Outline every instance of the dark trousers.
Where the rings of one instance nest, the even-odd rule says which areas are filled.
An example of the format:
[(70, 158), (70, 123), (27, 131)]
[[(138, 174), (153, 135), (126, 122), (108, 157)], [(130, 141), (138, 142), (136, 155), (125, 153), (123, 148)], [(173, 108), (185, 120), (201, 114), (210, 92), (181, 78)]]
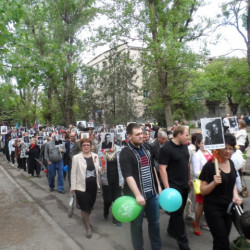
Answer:
[(208, 207), (204, 206), (204, 208), (205, 218), (210, 229), (211, 233), (213, 237), (213, 250), (229, 250), (230, 248), (229, 236), (231, 229), (232, 223), (232, 219), (230, 214), (229, 216), (226, 212), (227, 207)]
[(34, 172), (36, 172), (36, 175), (39, 176), (41, 171), (41, 167), (40, 165), (35, 159), (29, 158), (29, 164), (28, 168), (29, 166), (29, 172), (28, 170), (29, 174), (32, 174), (30, 175), (34, 176)]
[(118, 198), (121, 196), (121, 187), (119, 185), (119, 181), (114, 181), (110, 183), (108, 184), (110, 185), (103, 185), (102, 187), (104, 203), (104, 216), (108, 216), (109, 214), (109, 209), (112, 203), (113, 202)]
[(20, 168), (24, 170), (25, 172), (26, 170), (26, 158), (20, 158)]
[(10, 162), (10, 158), (9, 149), (7, 148), (5, 148), (5, 155), (8, 162)]
[(11, 158), (12, 164), (15, 164), (15, 151), (11, 151)]
[(186, 189), (178, 189), (182, 197), (182, 205), (179, 210), (178, 210), (174, 212), (170, 213), (170, 218), (168, 227), (167, 231), (169, 234), (174, 236), (178, 244), (180, 250), (190, 250), (188, 241), (187, 236), (184, 219), (183, 217), (184, 211), (186, 205), (188, 194), (188, 188)]
[(18, 156), (17, 159), (17, 164), (19, 165), (16, 167), (22, 169), (21, 163), (21, 159), (19, 154)]

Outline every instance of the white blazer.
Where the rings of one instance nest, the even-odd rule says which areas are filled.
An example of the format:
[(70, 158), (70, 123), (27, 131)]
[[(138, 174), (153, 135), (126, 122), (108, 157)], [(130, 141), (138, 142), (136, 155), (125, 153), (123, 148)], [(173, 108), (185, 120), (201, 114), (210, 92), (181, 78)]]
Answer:
[(201, 151), (202, 150), (198, 150), (198, 151), (194, 153), (192, 159), (193, 173), (195, 178), (198, 178), (201, 171), (203, 167), (206, 163), (207, 161), (205, 157)]
[[(87, 164), (86, 160), (85, 160), (82, 152), (80, 152), (80, 153), (74, 156), (72, 160), (71, 180), (71, 190), (78, 190), (84, 192), (86, 191), (86, 174)], [(99, 188), (98, 172), (100, 171), (100, 167), (99, 162), (98, 155), (94, 153), (91, 153), (95, 167), (96, 177), (97, 185)]]

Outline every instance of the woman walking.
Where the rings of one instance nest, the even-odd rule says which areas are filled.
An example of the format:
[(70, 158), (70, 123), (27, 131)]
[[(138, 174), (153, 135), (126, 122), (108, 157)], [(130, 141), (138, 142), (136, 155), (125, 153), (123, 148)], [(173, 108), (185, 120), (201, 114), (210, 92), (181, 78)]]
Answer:
[(216, 173), (215, 167), (215, 163), (212, 162), (212, 160), (208, 161), (203, 168), (199, 178), (200, 178), (201, 182), (201, 192), (204, 197), (204, 209), (205, 217), (213, 237), (213, 250), (229, 250), (230, 246), (229, 240), (229, 236), (231, 229), (232, 224), (232, 220), (231, 215), (227, 214), (227, 209), (229, 205), (232, 201), (240, 205), (242, 204), (242, 199), (238, 195), (237, 189), (235, 183), (237, 174), (233, 163), (230, 159), (235, 147), (236, 143), (235, 137), (231, 134), (225, 134), (225, 148), (216, 150), (213, 153), (218, 161), (219, 173)]
[[(196, 144), (196, 151), (193, 155), (192, 160), (193, 172), (194, 178), (198, 178), (201, 172), (203, 167), (212, 157), (211, 153), (204, 149), (204, 145), (203, 141), (202, 136), (203, 135), (199, 134), (196, 139), (195, 146)], [(203, 211), (203, 196), (200, 194), (196, 194), (195, 197), (196, 202), (195, 213), (195, 220), (193, 223), (194, 231), (195, 235), (199, 236), (203, 235), (200, 229), (200, 221)]]
[(92, 235), (92, 231), (89, 219), (89, 217), (96, 200), (97, 186), (99, 187), (98, 176), (98, 172), (100, 171), (99, 164), (98, 155), (91, 152), (91, 148), (92, 144), (91, 139), (87, 138), (80, 140), (81, 152), (73, 157), (72, 161), (71, 180), (71, 193), (76, 195), (77, 200), (80, 207), (83, 220), (86, 230), (86, 237), (91, 239)]

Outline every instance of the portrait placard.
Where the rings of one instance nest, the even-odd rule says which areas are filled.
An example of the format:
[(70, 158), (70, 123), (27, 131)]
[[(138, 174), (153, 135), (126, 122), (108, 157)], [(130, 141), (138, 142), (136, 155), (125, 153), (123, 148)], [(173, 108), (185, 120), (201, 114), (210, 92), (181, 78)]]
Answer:
[(89, 133), (81, 133), (80, 135), (80, 139), (89, 138)]
[(201, 127), (204, 145), (205, 150), (209, 150), (225, 148), (224, 137), (224, 133), (222, 127), (222, 121), (220, 117), (215, 117), (217, 118), (204, 118), (200, 119), (201, 121)]
[(37, 145), (42, 145), (44, 141), (44, 137), (42, 136), (38, 136), (37, 139)]
[(1, 134), (7, 134), (7, 126), (1, 126)]
[(23, 141), (25, 144), (29, 144), (30, 138), (29, 136), (25, 136), (23, 137)]
[(122, 133), (123, 131), (123, 125), (116, 125), (116, 130), (118, 134)]
[(86, 122), (87, 121), (77, 121), (76, 124), (78, 131), (82, 131), (87, 127)]
[(238, 131), (239, 131), (238, 123), (236, 117), (229, 117), (229, 129), (230, 133), (234, 133)]
[(112, 148), (113, 146), (114, 137), (114, 133), (102, 133), (101, 144), (101, 149), (107, 150)]

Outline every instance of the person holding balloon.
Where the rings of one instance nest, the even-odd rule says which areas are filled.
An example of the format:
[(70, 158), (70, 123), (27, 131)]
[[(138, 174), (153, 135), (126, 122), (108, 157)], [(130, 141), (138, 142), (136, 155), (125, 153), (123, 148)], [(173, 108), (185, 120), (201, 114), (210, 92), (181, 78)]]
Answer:
[(92, 238), (92, 232), (89, 217), (93, 207), (96, 200), (97, 186), (99, 187), (98, 173), (100, 172), (99, 160), (97, 154), (91, 152), (91, 148), (92, 142), (90, 138), (85, 138), (80, 141), (81, 152), (73, 157), (72, 161), (71, 180), (71, 193), (76, 195), (77, 200), (81, 210), (83, 221), (85, 225), (86, 231), (86, 238)]
[(160, 226), (159, 221), (159, 204), (157, 190), (157, 182), (155, 172), (154, 173), (150, 152), (143, 144), (143, 134), (141, 126), (135, 123), (130, 123), (127, 128), (127, 134), (129, 138), (129, 142), (127, 146), (124, 147), (120, 154), (120, 163), (123, 176), (125, 180), (124, 189), (124, 195), (135, 197), (137, 204), (143, 207), (142, 208), (138, 216), (131, 222), (130, 227), (132, 243), (134, 250), (144, 250), (142, 226), (144, 213), (148, 221), (148, 231), (152, 250), (161, 250)]
[(233, 134), (226, 133), (224, 137), (225, 145), (225, 149), (218, 149), (213, 151), (213, 156), (212, 160), (208, 161), (204, 166), (199, 177), (201, 181), (201, 193), (204, 197), (203, 205), (204, 209), (205, 218), (210, 229), (211, 233), (213, 237), (213, 250), (229, 250), (230, 248), (229, 235), (231, 230), (232, 222), (231, 214), (227, 214), (227, 209), (229, 205), (232, 201), (240, 205), (242, 204), (242, 199), (238, 195), (236, 184), (236, 180), (237, 174), (233, 163), (230, 159), (236, 144), (236, 140)]
[[(169, 224), (167, 229), (168, 235), (175, 238), (180, 249), (186, 250), (190, 250), (184, 220), (184, 209), (187, 201), (188, 193), (190, 189), (190, 180), (189, 157), (189, 153), (186, 144), (188, 140), (188, 129), (184, 126), (177, 126), (173, 132), (173, 137), (170, 141), (165, 143), (163, 147), (160, 149), (159, 158), (159, 166), (161, 178), (165, 189), (162, 193), (161, 196), (166, 192), (172, 193), (172, 189), (175, 189), (175, 192), (173, 193), (173, 197), (178, 197), (178, 199), (172, 199), (166, 206), (166, 210), (170, 213), (170, 217)], [(182, 204), (180, 204), (179, 200), (182, 200)], [(181, 199), (179, 197), (178, 193), (180, 193)]]

